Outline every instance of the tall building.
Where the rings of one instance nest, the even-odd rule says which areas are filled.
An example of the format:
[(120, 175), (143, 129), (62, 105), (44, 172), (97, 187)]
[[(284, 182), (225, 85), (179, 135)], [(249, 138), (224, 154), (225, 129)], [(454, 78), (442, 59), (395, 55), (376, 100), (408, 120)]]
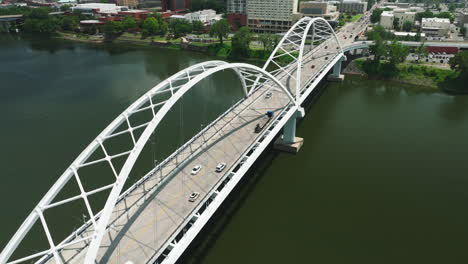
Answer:
[(227, 17), (228, 21), (234, 30), (236, 30), (240, 27), (245, 26), (247, 25), (246, 0), (228, 0), (227, 2), (226, 9)]
[(292, 26), (293, 17), (293, 13), (297, 13), (298, 5), (298, 0), (247, 0), (246, 7), (248, 26), (255, 32), (270, 32), (274, 33), (285, 32)]

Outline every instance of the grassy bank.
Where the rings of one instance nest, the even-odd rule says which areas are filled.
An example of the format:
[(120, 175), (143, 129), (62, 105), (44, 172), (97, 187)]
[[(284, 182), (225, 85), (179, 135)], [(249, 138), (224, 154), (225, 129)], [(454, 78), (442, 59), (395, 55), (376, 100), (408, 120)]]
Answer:
[[(396, 66), (396, 69), (392, 76), (384, 75), (387, 73), (379, 74), (368, 74), (368, 78), (379, 79), (385, 79), (396, 82), (409, 84), (424, 87), (429, 90), (436, 91), (442, 89), (447, 86), (449, 80), (455, 79), (458, 77), (456, 72), (451, 70), (438, 68), (425, 65), (421, 65), (408, 63), (401, 63)], [(358, 59), (354, 61), (360, 70), (366, 71), (364, 65), (365, 59)]]

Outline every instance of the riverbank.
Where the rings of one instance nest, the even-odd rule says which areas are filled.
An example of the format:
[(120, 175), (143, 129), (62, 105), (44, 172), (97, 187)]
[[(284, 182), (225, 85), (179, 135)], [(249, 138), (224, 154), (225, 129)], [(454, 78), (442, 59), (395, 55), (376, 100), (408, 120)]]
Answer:
[[(142, 47), (152, 47), (183, 50), (201, 53), (211, 56), (229, 60), (234, 58), (231, 55), (232, 50), (231, 41), (230, 39), (224, 40), (222, 45), (218, 41), (205, 43), (201, 42), (189, 42), (182, 38), (173, 39), (169, 39), (159, 36), (148, 37), (144, 38), (138, 33), (124, 33), (111, 40), (105, 40), (102, 35), (92, 35), (94, 36), (72, 33), (60, 32), (54, 36), (57, 38), (74, 41), (97, 44), (103, 44), (111, 42), (115, 44), (119, 44), (134, 45)], [(255, 45), (251, 45), (248, 57), (235, 56), (235, 60), (246, 61), (256, 64), (263, 63), (268, 59), (270, 53), (265, 51), (260, 47)]]
[(361, 58), (351, 61), (344, 70), (343, 73), (347, 75), (358, 75), (370, 79), (380, 79), (396, 83), (409, 84), (414, 86), (419, 90), (423, 89), (424, 90), (436, 92), (441, 91), (446, 91), (443, 86), (449, 78), (454, 78), (456, 74), (453, 70), (432, 66), (434, 65), (423, 65), (408, 63), (402, 63), (397, 65), (397, 74), (393, 77), (386, 78), (379, 76), (369, 76), (365, 71), (363, 65), (366, 60)]

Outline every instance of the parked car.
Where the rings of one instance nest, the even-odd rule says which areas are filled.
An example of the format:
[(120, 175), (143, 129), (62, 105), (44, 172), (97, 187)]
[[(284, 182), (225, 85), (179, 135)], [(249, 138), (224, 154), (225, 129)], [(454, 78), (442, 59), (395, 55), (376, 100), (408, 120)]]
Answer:
[(198, 192), (193, 192), (189, 197), (189, 201), (192, 202), (196, 201), (200, 195), (200, 193)]
[(194, 167), (193, 168), (191, 172), (191, 175), (195, 175), (201, 170), (202, 166), (201, 165), (197, 165)]
[(225, 168), (226, 167), (226, 163), (224, 162), (220, 162), (216, 167), (216, 172), (222, 172)]
[(267, 92), (265, 95), (265, 99), (268, 99), (272, 97), (272, 92)]

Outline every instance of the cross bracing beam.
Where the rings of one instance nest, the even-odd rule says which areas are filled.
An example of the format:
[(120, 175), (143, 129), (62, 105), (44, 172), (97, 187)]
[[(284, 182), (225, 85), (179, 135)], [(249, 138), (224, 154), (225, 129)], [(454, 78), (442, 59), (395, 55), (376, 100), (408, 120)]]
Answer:
[[(102, 237), (111, 226), (109, 216), (116, 204), (137, 187), (132, 187), (125, 192), (121, 193), (127, 177), (140, 153), (150, 136), (161, 120), (181, 96), (196, 83), (216, 72), (226, 69), (231, 69), (239, 76), (246, 98), (261, 86), (271, 90), (281, 90), (296, 106), (302, 103), (304, 92), (309, 93), (311, 85), (321, 78), (343, 52), (340, 44), (333, 30), (325, 20), (318, 18), (303, 18), (294, 25), (283, 38), (273, 52), (263, 69), (245, 64), (230, 64), (218, 61), (211, 61), (195, 65), (179, 72), (152, 89), (133, 104), (117, 118), (86, 148), (63, 174), (39, 203), (10, 241), (0, 255), (0, 264), (6, 263), (18, 245), (38, 219), (42, 223), (50, 248), (44, 251), (16, 260), (10, 263), (17, 263), (43, 256), (41, 260), (53, 258), (57, 263), (61, 263), (60, 251), (67, 246), (86, 242), (87, 248), (85, 262), (96, 260), (96, 253), (100, 246)], [(90, 218), (82, 227), (60, 243), (53, 240), (44, 215), (44, 211), (80, 199), (84, 202)], [(89, 191), (84, 188), (78, 173), (79, 169), (107, 162), (116, 181)], [(108, 153), (106, 146), (107, 140), (124, 135), (131, 137), (130, 150), (121, 151), (117, 153)], [(331, 59), (320, 67), (319, 71), (303, 83), (302, 69), (306, 63), (331, 55)], [(111, 190), (105, 206), (102, 210), (93, 213), (87, 197), (106, 190)], [(58, 201), (53, 200), (71, 178), (75, 178), (81, 194)], [(183, 161), (178, 160), (180, 154), (194, 153), (193, 145), (183, 145), (188, 148), (175, 153), (165, 160), (166, 164), (173, 163), (177, 166)], [(150, 112), (152, 119), (139, 123), (132, 119), (135, 114)], [(207, 136), (212, 136), (221, 131), (216, 127), (210, 127), (210, 134), (200, 134), (196, 139)], [(125, 158), (125, 164), (121, 169), (116, 168), (113, 161), (118, 158)], [(104, 158), (90, 159), (97, 149), (101, 149), (104, 154)], [(293, 59), (287, 64), (281, 64), (277, 60), (285, 56)], [(153, 175), (148, 174), (136, 183), (144, 184), (147, 179)], [(286, 81), (293, 80), (296, 86), (295, 93), (290, 92), (294, 89)], [(323, 52), (327, 45), (335, 45), (336, 49)], [(265, 72), (269, 64), (277, 67), (270, 72)], [(161, 164), (153, 170), (157, 173), (161, 168)], [(238, 116), (238, 112), (232, 112), (234, 116)], [(161, 172), (160, 181), (164, 180)], [(135, 132), (142, 129), (141, 134)], [(225, 125), (234, 125), (230, 123)], [(176, 246), (177, 242), (172, 245)]]
[[(228, 69), (234, 70), (239, 76), (245, 90), (245, 94), (249, 93), (246, 89), (254, 89), (253, 85), (246, 85), (244, 75), (259, 77), (263, 80), (275, 83), (277, 88), (281, 89), (292, 102), (294, 98), (284, 86), (269, 73), (260, 68), (246, 64), (229, 64), (225, 62), (212, 61), (192, 66), (192, 70), (183, 70), (160, 84), (145, 94), (114, 120), (78, 157), (53, 186), (26, 220), (2, 252), (0, 256), (0, 263), (6, 263), (16, 248), (35, 222), (39, 219), (44, 227), (45, 234), (48, 239), (50, 248), (38, 254), (34, 254), (15, 260), (13, 264), (43, 256), (39, 261), (46, 261), (51, 258), (55, 259), (56, 263), (60, 263), (62, 259), (60, 253), (64, 246), (76, 243), (77, 238), (84, 242), (83, 238), (79, 238), (84, 231), (89, 234), (86, 239), (88, 246), (86, 253), (85, 263), (93, 263), (95, 255), (100, 246), (100, 240), (109, 227), (109, 214), (126, 193), (121, 194), (122, 189), (136, 159), (152, 133), (164, 116), (181, 97), (198, 82), (217, 72)], [(66, 239), (59, 243), (53, 241), (46, 220), (43, 216), (43, 211), (81, 199), (84, 201), (90, 218), (86, 224)], [(90, 191), (85, 190), (78, 173), (80, 169), (103, 162), (109, 162), (111, 169), (111, 173), (116, 176), (115, 182)], [(107, 139), (117, 137), (124, 134), (131, 135), (131, 149), (115, 154), (107, 153), (105, 145)], [(74, 177), (77, 182), (81, 193), (75, 196), (58, 201), (54, 201), (54, 199), (67, 182)], [(104, 208), (96, 213), (91, 209), (87, 197), (106, 190), (111, 190)], [(132, 115), (149, 110), (152, 114), (152, 120), (141, 124), (133, 124)], [(125, 157), (126, 161), (123, 167), (119, 170), (115, 169), (111, 161), (118, 157)], [(90, 160), (93, 152), (100, 148), (104, 154), (104, 158)], [(170, 91), (170, 98), (157, 102), (157, 96)], [(186, 84), (178, 85), (177, 91), (172, 84), (186, 80)], [(177, 163), (178, 152), (168, 159)], [(138, 129), (144, 129), (143, 133), (138, 136), (133, 132)], [(118, 129), (123, 125), (128, 127), (121, 131)], [(198, 74), (192, 76), (193, 72)]]

